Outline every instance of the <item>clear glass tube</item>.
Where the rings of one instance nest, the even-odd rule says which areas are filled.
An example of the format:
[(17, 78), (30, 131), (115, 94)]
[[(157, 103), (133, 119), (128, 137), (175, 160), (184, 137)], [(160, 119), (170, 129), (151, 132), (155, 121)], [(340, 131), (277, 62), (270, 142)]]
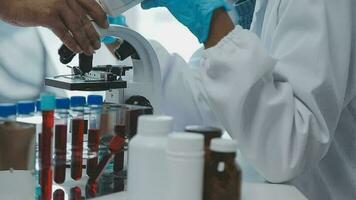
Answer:
[(56, 118), (55, 123), (55, 155), (55, 160), (54, 177), (54, 181), (59, 184), (63, 183), (65, 181), (66, 167), (67, 142), (68, 122), (69, 111), (66, 109), (58, 109), (55, 114)]
[(85, 128), (84, 115), (84, 106), (77, 106), (75, 107), (71, 107), (71, 114), (72, 136), (72, 145), (71, 150), (72, 148), (71, 169), (71, 177), (75, 180), (79, 180), (82, 176), (82, 170), (83, 148), (83, 140)]
[(100, 127), (101, 127), (100, 122), (101, 122), (102, 106), (100, 105), (94, 105), (90, 106), (89, 122), (88, 141), (88, 151), (87, 170), (87, 174), (89, 177), (93, 177), (95, 175), (95, 171), (97, 167), (98, 161), (98, 153), (100, 141), (101, 132)]

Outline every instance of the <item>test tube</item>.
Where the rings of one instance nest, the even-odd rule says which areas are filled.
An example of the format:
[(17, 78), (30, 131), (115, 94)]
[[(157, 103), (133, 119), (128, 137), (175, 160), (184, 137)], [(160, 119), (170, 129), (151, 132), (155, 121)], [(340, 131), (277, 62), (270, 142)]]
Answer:
[(82, 176), (82, 167), (83, 151), (83, 147), (84, 125), (84, 108), (86, 101), (85, 97), (81, 96), (74, 96), (72, 97), (71, 98), (71, 118), (72, 130), (72, 146), (71, 167), (71, 175), (72, 179), (77, 180), (79, 180)]
[(70, 198), (68, 199), (73, 200), (82, 200), (81, 189), (78, 187), (74, 187), (70, 189)]
[[(42, 129), (41, 124), (36, 124), (36, 135), (37, 133), (36, 140), (36, 158), (37, 162), (36, 163), (40, 164), (40, 160), (41, 144), (41, 133)], [(39, 99), (36, 100), (35, 109), (35, 116), (40, 118), (42, 117), (41, 106), (41, 100)], [(40, 192), (40, 188), (41, 182), (40, 173), (37, 172), (38, 182), (39, 185), (36, 186), (36, 190), (39, 190)], [(40, 195), (39, 192), (38, 194)]]
[(90, 109), (89, 122), (88, 144), (88, 153), (87, 168), (86, 172), (89, 177), (93, 177), (95, 174), (98, 162), (98, 153), (101, 133), (100, 132), (100, 123), (102, 110), (103, 102), (103, 97), (99, 95), (89, 95), (88, 98), (88, 105)]
[[(41, 107), (41, 101), (39, 98), (36, 102), (35, 108), (36, 108), (35, 116), (42, 116)], [(38, 129), (37, 129), (37, 125), (35, 130), (39, 130), (38, 132), (36, 131), (38, 133), (37, 139), (37, 143), (38, 151), (39, 152), (41, 151), (40, 147), (41, 141), (41, 127), (38, 127)]]
[[(124, 147), (121, 151), (116, 154), (115, 153), (114, 164), (113, 171), (114, 171), (116, 175), (120, 175), (120, 172), (123, 172), (124, 168), (125, 158), (125, 151)], [(126, 140), (125, 125), (117, 125), (115, 128), (115, 134), (120, 137), (123, 139), (121, 140)]]
[(91, 181), (90, 178), (88, 182), (87, 181), (86, 190), (86, 197), (89, 198), (93, 198), (97, 196), (98, 192), (98, 185), (95, 181)]
[(54, 123), (54, 113), (56, 101), (55, 100), (55, 96), (49, 93), (41, 94), (41, 102), (42, 118), (43, 122), (42, 123), (41, 148), (41, 171), (40, 175), (41, 181), (41, 198), (44, 200), (50, 200), (52, 196), (52, 167), (52, 142)]
[(56, 118), (55, 125), (55, 160), (54, 181), (59, 184), (60, 184), (64, 183), (65, 179), (66, 169), (66, 157), (67, 139), (68, 121), (70, 102), (69, 98), (60, 98), (56, 99), (56, 110), (55, 114)]
[(65, 192), (61, 189), (57, 189), (53, 194), (53, 200), (65, 200)]

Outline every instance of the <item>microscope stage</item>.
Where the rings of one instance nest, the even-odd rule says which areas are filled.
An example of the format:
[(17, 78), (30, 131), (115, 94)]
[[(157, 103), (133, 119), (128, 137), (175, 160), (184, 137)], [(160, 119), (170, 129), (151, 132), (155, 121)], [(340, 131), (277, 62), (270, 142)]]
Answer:
[(63, 76), (59, 77), (54, 77), (46, 78), (45, 81), (45, 85), (48, 86), (67, 90), (74, 91), (106, 91), (112, 89), (116, 89), (124, 88), (128, 87), (126, 81), (120, 80), (111, 81), (99, 80), (87, 80), (74, 78)]

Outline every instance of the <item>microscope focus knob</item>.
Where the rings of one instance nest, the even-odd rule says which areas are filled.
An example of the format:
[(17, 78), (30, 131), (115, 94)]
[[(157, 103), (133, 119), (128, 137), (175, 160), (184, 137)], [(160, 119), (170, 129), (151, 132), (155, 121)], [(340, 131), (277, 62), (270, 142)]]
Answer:
[(148, 99), (142, 96), (136, 95), (135, 96), (131, 96), (130, 98), (125, 101), (125, 104), (134, 105), (140, 106), (144, 106), (149, 107), (153, 109), (153, 107)]

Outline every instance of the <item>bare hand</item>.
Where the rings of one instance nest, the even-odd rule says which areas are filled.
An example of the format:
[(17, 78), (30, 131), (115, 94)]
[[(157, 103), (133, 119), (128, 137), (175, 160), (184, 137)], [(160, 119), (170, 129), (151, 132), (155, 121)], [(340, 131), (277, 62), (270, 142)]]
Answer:
[(73, 51), (79, 53), (83, 52), (87, 54), (93, 54), (95, 49), (100, 48), (100, 38), (88, 17), (89, 16), (101, 27), (106, 28), (109, 26), (107, 21), (106, 14), (95, 0), (0, 0), (0, 18), (10, 23), (21, 26), (43, 26), (50, 29)]

